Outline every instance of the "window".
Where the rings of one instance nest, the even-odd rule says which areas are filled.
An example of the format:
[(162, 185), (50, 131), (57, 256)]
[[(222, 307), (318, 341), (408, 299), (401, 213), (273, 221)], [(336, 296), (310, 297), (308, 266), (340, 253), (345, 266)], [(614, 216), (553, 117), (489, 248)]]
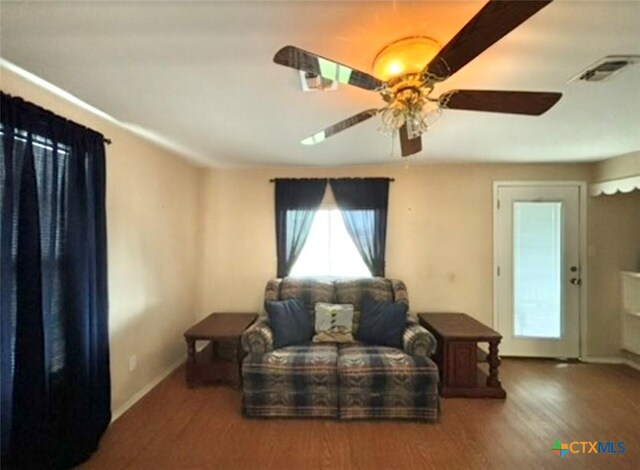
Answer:
[(332, 210), (318, 210), (312, 225), (309, 235), (300, 255), (289, 275), (296, 277), (315, 276), (348, 277), (371, 277), (371, 273), (362, 259), (344, 224), (341, 213), (337, 208)]
[[(65, 161), (69, 158), (71, 150), (69, 146), (61, 143), (55, 143), (51, 140), (37, 134), (18, 129), (12, 131), (14, 151), (15, 155), (24, 155), (29, 145), (33, 153), (34, 167), (39, 188), (38, 195), (39, 219), (40, 227), (57, 227), (64, 221), (61, 217), (60, 199), (49, 195), (64, 186)], [(66, 357), (64, 335), (64, 327), (61, 303), (48, 294), (42, 297), (51, 313), (50, 329), (47, 334), (51, 336), (51, 373), (61, 372), (65, 365)], [(52, 244), (49, 236), (43, 239), (40, 256), (40, 267), (47, 292), (59, 286), (63, 260), (62, 253), (62, 237), (56, 236)], [(11, 244), (13, 276), (17, 267), (17, 242)], [(6, 175), (4, 164), (0, 170), (0, 181), (4, 182), (18, 174), (18, 170), (14, 169), (14, 175)], [(17, 240), (17, 218), (12, 221), (14, 236)], [(4, 139), (6, 133), (2, 124), (0, 124), (0, 140)], [(0, 197), (0, 213), (4, 210), (3, 205), (8, 198)], [(15, 302), (16, 291), (12, 291), (12, 302)], [(4, 147), (1, 147), (0, 154), (4, 159)], [(14, 206), (14, 213), (18, 212), (18, 207)], [(18, 204), (17, 199), (14, 204)]]

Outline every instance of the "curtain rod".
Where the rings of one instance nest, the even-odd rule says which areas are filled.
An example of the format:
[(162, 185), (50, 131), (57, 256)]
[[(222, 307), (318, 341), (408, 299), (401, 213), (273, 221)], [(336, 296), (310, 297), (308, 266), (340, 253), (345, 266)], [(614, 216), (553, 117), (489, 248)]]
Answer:
[[(53, 147), (45, 142), (40, 142), (36, 141), (35, 144), (47, 149), (51, 150)], [(111, 145), (112, 142), (111, 139), (103, 137), (103, 142), (107, 145)], [(18, 136), (15, 138), (22, 142), (27, 142), (26, 138), (22, 136)], [(0, 131), (0, 136), (5, 134), (1, 131)]]
[[(273, 183), (277, 181), (278, 180), (273, 178), (268, 181), (271, 183)], [(393, 178), (385, 178), (387, 179), (391, 182), (393, 182), (396, 180)], [(340, 178), (326, 178), (327, 180), (334, 179), (342, 179)], [(350, 178), (352, 179), (367, 179), (365, 178)], [(319, 179), (323, 179), (321, 178), (316, 178)], [(349, 178), (345, 178), (348, 179), (350, 179)]]
[[(54, 116), (59, 119), (61, 119), (76, 126), (98, 133), (98, 132), (81, 124), (75, 122), (63, 116), (57, 114), (43, 107), (17, 96), (13, 96), (9, 94), (2, 93), (2, 95), (16, 100), (38, 110), (43, 113), (47, 115)], [(107, 145), (111, 145), (112, 143), (111, 139), (103, 136), (103, 142)]]

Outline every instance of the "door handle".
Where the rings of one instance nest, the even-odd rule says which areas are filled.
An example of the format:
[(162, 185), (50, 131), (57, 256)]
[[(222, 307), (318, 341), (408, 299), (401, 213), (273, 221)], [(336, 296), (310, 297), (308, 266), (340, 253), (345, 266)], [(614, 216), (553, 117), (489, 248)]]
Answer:
[(571, 278), (570, 281), (570, 283), (576, 286), (580, 286), (581, 284), (581, 279), (579, 278)]

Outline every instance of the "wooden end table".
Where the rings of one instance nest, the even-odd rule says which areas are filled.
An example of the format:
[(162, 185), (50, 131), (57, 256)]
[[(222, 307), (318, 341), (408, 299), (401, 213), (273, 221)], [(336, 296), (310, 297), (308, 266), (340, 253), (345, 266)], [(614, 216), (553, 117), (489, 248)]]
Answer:
[[(497, 398), (506, 398), (506, 392), (502, 387), (498, 377), (498, 368), (501, 362), (498, 353), (498, 345), (502, 338), (501, 334), (463, 313), (423, 313), (418, 315), (421, 324), (435, 336), (438, 342), (437, 350), (434, 358), (440, 369), (440, 394), (444, 397)], [(478, 348), (479, 342), (486, 342), (490, 345), (488, 355)], [(488, 366), (488, 374), (479, 368), (478, 363), (486, 362)]]
[[(241, 363), (243, 352), (240, 343), (240, 338), (243, 331), (254, 322), (258, 315), (251, 313), (213, 313), (183, 333), (187, 344), (188, 356), (186, 366), (186, 378), (187, 386), (191, 388), (200, 383), (212, 383), (225, 382), (230, 384), (235, 388), (239, 388), (241, 384)], [(196, 341), (209, 341), (209, 345), (197, 353), (196, 349)], [(226, 354), (220, 354), (226, 346)]]

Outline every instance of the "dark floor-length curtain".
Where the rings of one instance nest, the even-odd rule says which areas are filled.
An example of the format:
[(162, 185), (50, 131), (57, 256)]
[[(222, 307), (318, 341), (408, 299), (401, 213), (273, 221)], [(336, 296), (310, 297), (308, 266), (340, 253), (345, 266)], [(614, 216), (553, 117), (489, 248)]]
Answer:
[(374, 178), (348, 179), (331, 179), (330, 184), (337, 204), (340, 210), (348, 232), (372, 275), (384, 277), (385, 273), (385, 261), (387, 214), (388, 206), (389, 178)]
[(286, 277), (298, 258), (307, 239), (316, 213), (320, 205), (326, 188), (327, 179), (276, 179), (275, 184), (276, 234), (277, 248), (277, 277)]
[(2, 463), (9, 468), (62, 468), (75, 465), (84, 460), (96, 449), (98, 441), (110, 421), (110, 381), (107, 316), (107, 263), (105, 193), (105, 155), (102, 135), (66, 120), (32, 104), (3, 93), (1, 97), (0, 200), (1, 229), (0, 233), (1, 377)]

